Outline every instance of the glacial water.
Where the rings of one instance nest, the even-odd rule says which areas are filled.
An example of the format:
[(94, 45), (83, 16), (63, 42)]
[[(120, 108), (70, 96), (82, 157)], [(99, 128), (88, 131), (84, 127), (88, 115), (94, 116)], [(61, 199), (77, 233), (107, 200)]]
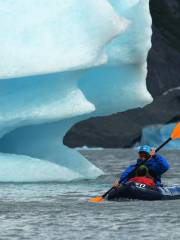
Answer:
[[(106, 173), (95, 180), (85, 180), (68, 182), (24, 183), (0, 183), (0, 240), (18, 240), (27, 239), (46, 240), (94, 239), (100, 239), (107, 240), (111, 239), (132, 240), (137, 239), (152, 240), (177, 240), (180, 236), (180, 200), (170, 201), (157, 201), (153, 202), (137, 201), (107, 202), (96, 204), (89, 203), (88, 199), (93, 196), (100, 195), (111, 187), (111, 184), (121, 171), (136, 158), (136, 153), (134, 150), (109, 149), (105, 150), (89, 150), (81, 151), (81, 153)], [(171, 165), (171, 170), (165, 174), (163, 179), (165, 184), (180, 184), (180, 163), (179, 159), (180, 151), (162, 151), (163, 155), (167, 157)]]

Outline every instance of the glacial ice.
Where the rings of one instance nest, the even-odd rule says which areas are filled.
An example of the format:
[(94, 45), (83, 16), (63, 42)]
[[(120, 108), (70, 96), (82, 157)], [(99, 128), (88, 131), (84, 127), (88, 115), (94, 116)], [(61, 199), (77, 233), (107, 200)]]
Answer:
[[(172, 124), (162, 125), (163, 124), (156, 125), (152, 125), (144, 128), (143, 131), (141, 142), (141, 144), (147, 144), (154, 147), (158, 147), (159, 146), (169, 138), (172, 132), (176, 125), (175, 123), (170, 123)], [(171, 141), (165, 146), (163, 147), (166, 149), (180, 149), (180, 140), (178, 139)]]
[(63, 145), (63, 137), (70, 127), (77, 122), (92, 116), (107, 115), (118, 111), (122, 111), (149, 103), (152, 99), (146, 88), (146, 76), (147, 72), (146, 63), (147, 54), (151, 45), (151, 19), (149, 11), (149, 0), (70, 0), (66, 1), (56, 0), (52, 1), (46, 0), (14, 0), (0, 0), (0, 52), (1, 56), (0, 69), (0, 181), (67, 181), (80, 178), (95, 178), (104, 172), (93, 165), (78, 152)]

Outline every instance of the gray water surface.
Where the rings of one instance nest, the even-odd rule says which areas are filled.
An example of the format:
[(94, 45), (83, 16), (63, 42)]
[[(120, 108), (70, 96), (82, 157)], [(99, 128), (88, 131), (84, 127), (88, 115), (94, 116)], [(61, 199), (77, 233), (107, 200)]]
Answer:
[[(111, 184), (121, 171), (136, 159), (136, 152), (132, 150), (110, 150), (82, 151), (82, 154), (104, 171), (105, 175), (95, 180), (84, 180), (67, 183), (38, 183), (34, 184), (26, 183), (0, 183), (0, 240), (7, 240), (11, 239), (15, 240), (30, 239), (42, 240), (46, 239), (50, 240), (67, 239), (97, 239), (108, 240), (112, 239), (131, 240), (137, 239), (154, 240), (159, 239), (176, 240), (180, 239), (180, 200), (147, 202), (143, 201), (106, 202), (99, 204), (93, 204), (88, 202), (89, 197), (100, 195), (110, 188)], [(180, 168), (179, 151), (167, 151), (162, 154), (167, 157), (171, 165), (171, 170), (165, 174), (163, 179), (165, 184), (180, 184)]]

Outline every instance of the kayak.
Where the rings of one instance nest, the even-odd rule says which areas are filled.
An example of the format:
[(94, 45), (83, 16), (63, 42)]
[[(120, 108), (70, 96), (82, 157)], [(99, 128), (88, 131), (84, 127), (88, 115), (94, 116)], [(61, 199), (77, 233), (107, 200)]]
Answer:
[(113, 188), (108, 194), (106, 197), (107, 200), (112, 201), (119, 201), (125, 199), (130, 199), (147, 200), (151, 201), (156, 200), (169, 200), (180, 199), (180, 186), (163, 187), (159, 187), (155, 186), (156, 187), (151, 187), (147, 185), (139, 183), (131, 182), (128, 183), (121, 186), (117, 188)]

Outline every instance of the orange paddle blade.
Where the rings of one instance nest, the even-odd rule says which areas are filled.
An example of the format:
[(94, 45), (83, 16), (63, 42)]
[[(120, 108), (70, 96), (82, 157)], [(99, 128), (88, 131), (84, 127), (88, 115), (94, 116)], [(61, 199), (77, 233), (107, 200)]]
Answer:
[(100, 196), (98, 197), (94, 197), (88, 200), (90, 202), (94, 203), (103, 202), (104, 200), (104, 198)]
[(171, 135), (171, 139), (176, 140), (174, 139), (180, 138), (180, 122), (179, 122), (174, 129)]

